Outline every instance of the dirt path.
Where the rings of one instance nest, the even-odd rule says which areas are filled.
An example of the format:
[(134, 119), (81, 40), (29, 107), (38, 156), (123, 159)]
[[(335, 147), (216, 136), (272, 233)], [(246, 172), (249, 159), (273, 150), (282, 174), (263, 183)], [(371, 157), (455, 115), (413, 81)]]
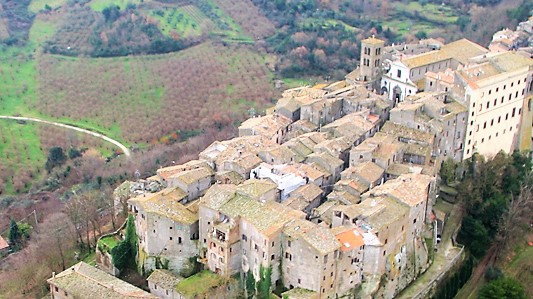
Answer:
[(26, 121), (30, 121), (42, 123), (61, 127), (78, 131), (87, 134), (91, 135), (113, 144), (114, 145), (121, 149), (124, 154), (128, 157), (131, 155), (130, 150), (124, 145), (116, 140), (113, 139), (102, 134), (90, 131), (89, 130), (74, 126), (40, 119), (27, 117), (3, 116), (0, 115), (0, 119), (8, 119)]
[(480, 287), (481, 281), (483, 278), (487, 267), (493, 264), (495, 260), (496, 256), (496, 249), (492, 246), (488, 251), (484, 257), (479, 263), (474, 270), (470, 278), (457, 294), (455, 298), (460, 299), (466, 299), (471, 297), (475, 294), (477, 289)]

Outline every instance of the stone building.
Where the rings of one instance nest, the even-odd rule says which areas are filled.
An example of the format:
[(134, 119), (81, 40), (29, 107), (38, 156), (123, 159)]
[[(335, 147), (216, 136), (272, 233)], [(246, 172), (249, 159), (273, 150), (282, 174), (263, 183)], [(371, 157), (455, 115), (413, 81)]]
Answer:
[(166, 189), (157, 193), (129, 199), (130, 210), (135, 216), (135, 226), (139, 244), (138, 263), (147, 272), (156, 269), (159, 263), (176, 274), (189, 271), (192, 266), (191, 260), (198, 255), (197, 241), (199, 237), (198, 224), (198, 215), (179, 202), (188, 195), (178, 188), (174, 189)]
[(290, 289), (295, 288), (301, 288), (317, 292), (321, 298), (333, 297), (335, 293), (337, 282), (336, 263), (341, 245), (333, 233), (328, 229), (305, 220), (294, 220), (284, 227), (281, 241), (282, 247), (283, 262), (281, 267), (283, 284)]
[(391, 110), (391, 116), (390, 121), (413, 129), (434, 134), (435, 138), (435, 146), (437, 150), (437, 154), (446, 158), (449, 157), (458, 162), (463, 161), (464, 138), (465, 140), (467, 121), (468, 117), (467, 112), (467, 108), (444, 93), (428, 93), (424, 92), (411, 96)]

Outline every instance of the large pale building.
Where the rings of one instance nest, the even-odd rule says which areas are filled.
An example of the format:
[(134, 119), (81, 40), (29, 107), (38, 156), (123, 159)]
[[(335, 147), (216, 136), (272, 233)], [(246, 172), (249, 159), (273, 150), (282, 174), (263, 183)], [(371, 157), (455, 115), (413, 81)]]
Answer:
[[(471, 157), (475, 152), (487, 156), (493, 156), (500, 151), (509, 153), (516, 149), (520, 138), (520, 128), (523, 120), (526, 126), (531, 124), (531, 120), (522, 119), (524, 103), (529, 101), (532, 89), (533, 60), (512, 52), (507, 52), (496, 54), (486, 55), (475, 64), (458, 71), (456, 77), (456, 85), (459, 85), (468, 106), (469, 114), (467, 129), (466, 144), (463, 155), (465, 159)], [(531, 114), (525, 113), (530, 118)]]

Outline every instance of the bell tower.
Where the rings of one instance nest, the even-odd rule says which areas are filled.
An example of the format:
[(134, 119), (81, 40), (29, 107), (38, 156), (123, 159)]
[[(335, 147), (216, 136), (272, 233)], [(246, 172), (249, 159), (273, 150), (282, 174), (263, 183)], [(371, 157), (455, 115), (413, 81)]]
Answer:
[(382, 60), (383, 55), (384, 41), (376, 38), (373, 36), (361, 41), (360, 73), (360, 80), (366, 82), (370, 82), (375, 81), (380, 79), (382, 65), (383, 59)]

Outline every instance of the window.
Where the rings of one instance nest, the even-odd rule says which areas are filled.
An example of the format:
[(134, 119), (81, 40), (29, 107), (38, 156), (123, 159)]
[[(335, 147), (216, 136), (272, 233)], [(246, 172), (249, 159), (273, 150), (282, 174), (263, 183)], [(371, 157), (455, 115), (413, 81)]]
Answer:
[(415, 224), (417, 220), (416, 217), (413, 221), (413, 224)]
[(181, 244), (182, 242), (182, 238), (180, 237), (178, 237), (178, 244)]
[(484, 138), (482, 138), (481, 143), (484, 143)]
[(275, 259), (275, 255), (273, 255), (275, 254), (271, 255), (271, 260), (273, 261)]
[(174, 228), (171, 226), (170, 229), (171, 230)]
[(509, 114), (507, 112), (505, 120), (509, 120), (508, 119)]
[(291, 247), (291, 241), (289, 239), (288, 243), (288, 247)]
[(496, 100), (495, 98), (494, 103), (493, 105), (496, 106), (497, 102), (497, 98)]
[(516, 108), (513, 108), (512, 113), (512, 117), (514, 117), (516, 112)]
[(490, 89), (488, 93), (490, 95), (492, 91)]
[(169, 237), (170, 240), (173, 240), (173, 237)]
[(494, 119), (492, 119), (491, 121), (491, 125), (492, 127), (494, 123)]
[(501, 116), (499, 116), (498, 118), (498, 122), (499, 124), (501, 120)]
[(401, 70), (397, 70), (397, 77), (400, 78), (401, 78)]
[(501, 102), (502, 104), (504, 101), (504, 97), (502, 95)]
[(242, 240), (245, 241), (247, 241), (247, 236), (243, 234), (242, 236)]
[(298, 278), (298, 283), (301, 284), (301, 280), (302, 279)]
[(386, 254), (386, 250), (383, 251), (383, 256), (387, 255)]
[(490, 102), (487, 102), (486, 105), (487, 110), (490, 106)]
[(484, 129), (486, 129), (487, 123), (488, 122), (484, 122), (483, 130)]

